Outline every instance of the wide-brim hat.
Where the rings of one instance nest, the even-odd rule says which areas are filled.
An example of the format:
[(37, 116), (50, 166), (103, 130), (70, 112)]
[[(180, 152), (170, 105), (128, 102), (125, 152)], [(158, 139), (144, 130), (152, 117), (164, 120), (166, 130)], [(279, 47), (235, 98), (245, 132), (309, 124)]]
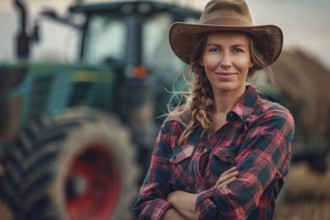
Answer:
[(190, 57), (193, 51), (194, 47), (197, 43), (201, 33), (215, 31), (238, 31), (247, 33), (254, 42), (254, 46), (263, 57), (266, 65), (270, 65), (276, 61), (282, 51), (283, 43), (283, 34), (280, 28), (274, 25), (269, 25), (253, 26), (252, 18), (248, 6), (244, 0), (212, 0), (207, 3), (198, 23), (175, 22), (171, 25), (169, 33), (169, 39), (172, 50), (184, 63), (188, 64), (192, 63)]

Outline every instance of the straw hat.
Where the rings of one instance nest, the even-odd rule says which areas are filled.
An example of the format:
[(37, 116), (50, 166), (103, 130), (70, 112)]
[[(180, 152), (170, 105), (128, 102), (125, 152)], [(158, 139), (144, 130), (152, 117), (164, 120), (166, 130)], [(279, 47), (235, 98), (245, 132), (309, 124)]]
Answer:
[(207, 3), (198, 23), (192, 24), (194, 23), (177, 22), (172, 24), (169, 34), (169, 39), (172, 50), (181, 60), (187, 64), (191, 62), (190, 57), (201, 33), (213, 31), (241, 31), (247, 33), (253, 40), (256, 48), (261, 54), (266, 62), (267, 66), (275, 62), (279, 56), (282, 50), (283, 40), (283, 35), (281, 29), (274, 25), (270, 25), (254, 26), (252, 20), (248, 6), (244, 0), (212, 0)]

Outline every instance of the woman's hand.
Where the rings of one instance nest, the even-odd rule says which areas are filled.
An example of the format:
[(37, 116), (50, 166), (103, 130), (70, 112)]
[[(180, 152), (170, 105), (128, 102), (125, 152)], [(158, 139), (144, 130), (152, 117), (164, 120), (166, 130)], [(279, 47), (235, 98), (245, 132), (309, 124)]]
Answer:
[(177, 211), (186, 218), (190, 220), (198, 220), (198, 216), (195, 210), (195, 205), (198, 194), (194, 194), (178, 190), (173, 192), (168, 195), (167, 200), (174, 208)]
[(230, 184), (235, 181), (237, 176), (238, 176), (239, 172), (237, 171), (236, 167), (232, 167), (223, 173), (221, 175), (217, 181), (215, 185), (218, 189), (221, 189), (228, 186)]

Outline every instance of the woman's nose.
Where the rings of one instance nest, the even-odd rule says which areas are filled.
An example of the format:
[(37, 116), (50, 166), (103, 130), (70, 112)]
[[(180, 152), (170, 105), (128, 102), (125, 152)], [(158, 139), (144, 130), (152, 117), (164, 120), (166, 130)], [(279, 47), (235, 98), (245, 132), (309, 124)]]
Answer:
[(221, 57), (220, 60), (220, 65), (221, 67), (226, 69), (230, 67), (231, 65), (231, 58), (229, 53), (225, 52), (224, 52)]

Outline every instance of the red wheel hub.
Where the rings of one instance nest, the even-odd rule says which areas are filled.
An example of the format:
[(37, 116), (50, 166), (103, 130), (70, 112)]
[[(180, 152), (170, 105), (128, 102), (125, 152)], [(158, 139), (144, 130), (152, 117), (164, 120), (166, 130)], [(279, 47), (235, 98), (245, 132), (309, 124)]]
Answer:
[(109, 148), (104, 145), (98, 143), (88, 144), (87, 149), (75, 158), (69, 170), (65, 185), (66, 201), (66, 206), (71, 220), (81, 220), (85, 219), (92, 220), (109, 219), (113, 214), (119, 201), (122, 183), (121, 174), (118, 164), (118, 160), (109, 149)]

